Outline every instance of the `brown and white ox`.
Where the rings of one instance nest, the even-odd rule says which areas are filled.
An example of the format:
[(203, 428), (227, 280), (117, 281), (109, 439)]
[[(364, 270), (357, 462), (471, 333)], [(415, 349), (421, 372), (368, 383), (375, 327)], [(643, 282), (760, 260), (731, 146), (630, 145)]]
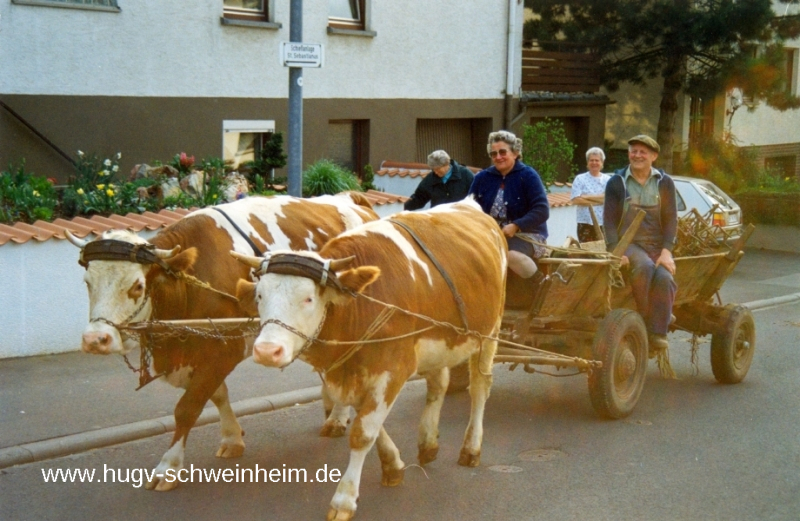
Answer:
[[(436, 459), (438, 448), (438, 424), (449, 376), (448, 368), (469, 359), (471, 412), (458, 463), (466, 467), (479, 465), (484, 405), (489, 395), (496, 340), (459, 334), (441, 323), (464, 327), (455, 294), (462, 298), (468, 330), (492, 337), (498, 333), (504, 304), (507, 257), (506, 242), (494, 220), (482, 212), (473, 200), (438, 206), (426, 212), (405, 212), (346, 231), (315, 252), (292, 253), (274, 252), (266, 259), (233, 254), (261, 274), (256, 284), (242, 280), (236, 290), (242, 304), (257, 309), (263, 327), (254, 345), (254, 361), (270, 367), (284, 367), (298, 357), (322, 373), (332, 398), (357, 410), (349, 435), (350, 461), (333, 497), (327, 520), (351, 519), (355, 513), (363, 462), (376, 440), (382, 468), (382, 485), (393, 486), (402, 483), (405, 464), (382, 425), (405, 382), (417, 372), (427, 380), (427, 398), (418, 434), (419, 462), (424, 465)], [(386, 307), (365, 296), (438, 321), (439, 325), (396, 310), (382, 327), (375, 321)], [(407, 224), (447, 273), (455, 288), (453, 293), (438, 268), (410, 234), (391, 220)], [(371, 341), (396, 337), (388, 342), (353, 344), (325, 343), (362, 340), (372, 331)], [(308, 276), (293, 268), (292, 262), (316, 266)]]
[[(82, 350), (96, 354), (126, 353), (139, 345), (135, 337), (124, 338), (114, 325), (151, 319), (160, 320), (242, 317), (242, 311), (236, 301), (178, 279), (158, 264), (145, 264), (124, 260), (90, 260), (84, 278), (89, 292), (90, 318), (82, 337)], [(209, 398), (219, 410), (222, 438), (217, 457), (240, 457), (244, 449), (241, 428), (230, 406), (225, 378), (247, 354), (242, 338), (222, 340), (193, 335), (188, 342), (177, 338), (156, 339), (157, 349), (153, 350), (152, 369), (171, 385), (186, 389), (174, 411), (176, 429), (169, 449), (163, 456), (145, 488), (165, 491), (176, 487), (177, 480), (168, 480), (167, 469), (177, 472), (182, 468), (187, 437)], [(351, 193), (307, 199), (286, 196), (252, 197), (219, 206), (262, 252), (274, 249), (315, 250), (340, 232), (378, 218), (363, 195)], [(249, 276), (249, 268), (230, 257), (229, 250), (253, 254), (253, 248), (222, 214), (209, 208), (193, 212), (158, 233), (150, 242), (155, 248), (154, 253), (174, 272), (185, 272), (221, 291), (233, 295), (238, 281)], [(108, 231), (100, 238), (146, 245), (143, 239), (129, 232)], [(343, 432), (349, 411), (340, 406), (335, 412)], [(88, 243), (71, 237), (73, 242), (83, 247)]]

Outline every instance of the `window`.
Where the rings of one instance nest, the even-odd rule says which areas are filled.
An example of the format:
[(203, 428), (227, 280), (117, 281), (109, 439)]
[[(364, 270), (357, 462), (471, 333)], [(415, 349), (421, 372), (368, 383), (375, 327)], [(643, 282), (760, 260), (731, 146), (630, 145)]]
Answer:
[(224, 0), (224, 18), (258, 21), (268, 21), (268, 0)]
[(791, 178), (795, 177), (796, 173), (797, 157), (793, 155), (781, 156), (765, 158), (765, 167), (773, 176), (778, 176), (782, 179)]
[(690, 148), (694, 147), (713, 136), (714, 112), (714, 107), (713, 100), (706, 100), (700, 97), (692, 96), (690, 102), (689, 136), (689, 144)]
[(365, 0), (329, 0), (329, 26), (332, 28), (361, 31), (365, 30)]
[(794, 48), (784, 48), (785, 56), (785, 86), (787, 94), (794, 95), (797, 93), (797, 80), (798, 58), (798, 49)]
[(352, 171), (360, 178), (363, 174), (363, 169), (369, 161), (369, 120), (330, 120), (328, 127), (326, 149), (326, 157), (332, 161), (347, 169)]
[(52, 7), (58, 7), (84, 9), (108, 11), (119, 12), (120, 10), (117, 4), (117, 0), (12, 0), (12, 3), (22, 5), (30, 5)]
[(256, 159), (259, 155), (265, 143), (275, 131), (275, 120), (224, 120), (223, 125), (223, 161), (231, 163), (232, 168), (237, 169), (243, 164)]

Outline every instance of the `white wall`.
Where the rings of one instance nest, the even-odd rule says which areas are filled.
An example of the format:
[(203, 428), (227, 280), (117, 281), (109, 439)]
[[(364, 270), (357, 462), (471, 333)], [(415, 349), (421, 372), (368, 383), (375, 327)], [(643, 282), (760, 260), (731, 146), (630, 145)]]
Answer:
[[(577, 237), (577, 224), (575, 207), (571, 206), (551, 208), (550, 217), (547, 223), (549, 236), (546, 242), (552, 246), (562, 246), (568, 236)], [(415, 178), (383, 175), (375, 175), (374, 184), (388, 193), (406, 196), (410, 196), (414, 191), (421, 180), (419, 177)], [(375, 210), (382, 217), (386, 215), (379, 206)], [(396, 211), (402, 211), (402, 205), (398, 204)], [(383, 211), (388, 212), (388, 208)]]
[[(80, 338), (88, 319), (88, 296), (83, 280), (84, 269), (78, 264), (79, 249), (65, 240), (51, 239), (40, 243), (34, 239), (20, 245), (9, 241), (0, 248), (0, 358), (66, 352), (80, 349)], [(146, 238), (153, 237), (153, 231), (139, 234)]]
[[(278, 52), (280, 41), (289, 41), (289, 2), (277, 1), (274, 20), (283, 26), (278, 30), (221, 25), (222, 0), (198, 0), (190, 3), (158, 0), (119, 1), (120, 13), (12, 4), (7, 0), (0, 7), (0, 93), (17, 94), (214, 97), (288, 97), (288, 69), (279, 65)], [(507, 1), (495, 5), (479, 0), (408, 0), (401, 2), (370, 1), (368, 28), (378, 33), (374, 38), (326, 34), (328, 0), (308, 0), (304, 2), (303, 41), (325, 44), (325, 66), (321, 69), (304, 69), (304, 98), (361, 98), (498, 99), (504, 95), (506, 74)], [(523, 14), (519, 8), (519, 25)]]

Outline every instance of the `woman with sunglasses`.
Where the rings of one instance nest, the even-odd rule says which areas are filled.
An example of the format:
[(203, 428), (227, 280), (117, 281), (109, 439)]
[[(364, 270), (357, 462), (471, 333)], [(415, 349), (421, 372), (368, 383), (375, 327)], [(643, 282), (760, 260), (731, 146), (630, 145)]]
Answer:
[(538, 173), (520, 160), (522, 149), (522, 141), (509, 131), (499, 131), (489, 134), (487, 150), (494, 165), (476, 174), (469, 191), (485, 212), (496, 220), (507, 240), (509, 249), (508, 263), (511, 270), (524, 279), (533, 278), (533, 282), (538, 283), (543, 278), (534, 261), (545, 254), (544, 246), (535, 245), (522, 237), (544, 244), (548, 235), (546, 222), (549, 217), (549, 205), (544, 185)]

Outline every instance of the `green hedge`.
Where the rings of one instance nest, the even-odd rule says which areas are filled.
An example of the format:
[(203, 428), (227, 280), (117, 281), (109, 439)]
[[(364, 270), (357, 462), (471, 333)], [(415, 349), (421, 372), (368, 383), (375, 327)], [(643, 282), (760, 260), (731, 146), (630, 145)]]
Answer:
[(745, 223), (776, 225), (800, 226), (800, 193), (770, 193), (746, 191), (736, 194), (735, 199), (742, 209), (743, 219)]

